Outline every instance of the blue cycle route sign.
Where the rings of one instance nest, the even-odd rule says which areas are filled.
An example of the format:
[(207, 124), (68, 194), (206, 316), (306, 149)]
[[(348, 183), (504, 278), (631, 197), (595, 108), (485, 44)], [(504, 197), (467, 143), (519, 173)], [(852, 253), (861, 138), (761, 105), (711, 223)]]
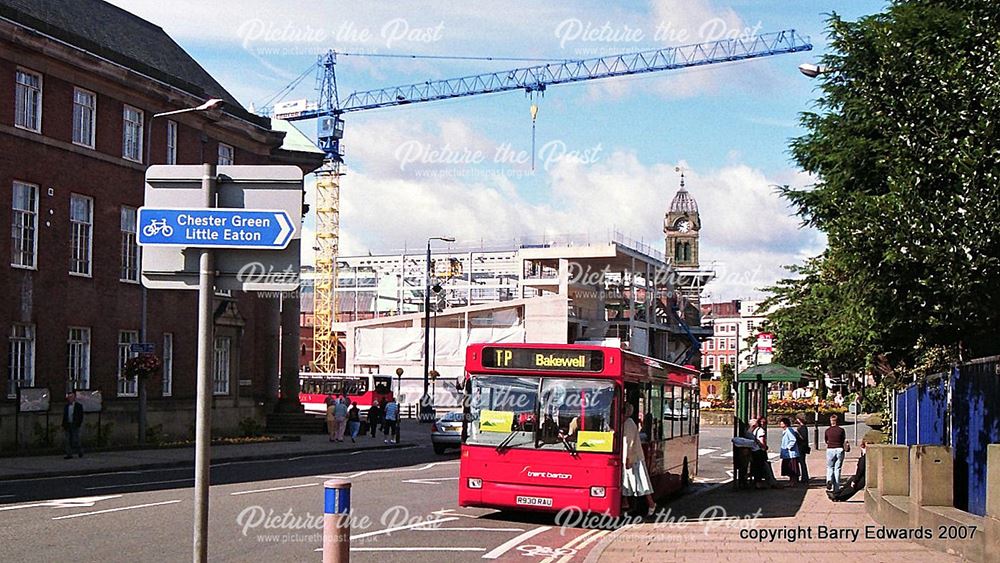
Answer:
[(143, 207), (138, 209), (138, 245), (221, 248), (264, 249), (284, 249), (292, 238), (295, 228), (288, 214), (281, 210), (206, 208), (196, 209), (149, 208)]

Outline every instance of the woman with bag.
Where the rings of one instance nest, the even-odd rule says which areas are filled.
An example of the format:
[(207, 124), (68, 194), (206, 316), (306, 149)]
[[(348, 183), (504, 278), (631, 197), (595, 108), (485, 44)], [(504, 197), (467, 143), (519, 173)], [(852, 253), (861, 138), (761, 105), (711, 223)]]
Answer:
[(801, 481), (807, 484), (810, 479), (806, 460), (806, 456), (810, 453), (811, 449), (809, 444), (808, 431), (805, 420), (805, 415), (800, 413), (796, 417), (796, 424), (795, 431), (798, 437), (799, 453), (798, 462)]
[(781, 466), (781, 474), (790, 478), (791, 486), (794, 486), (799, 480), (799, 468), (798, 459), (799, 455), (798, 446), (798, 435), (791, 429), (791, 422), (789, 418), (783, 416), (779, 423), (782, 430), (782, 434), (780, 450)]
[(653, 490), (648, 472), (644, 462), (644, 454), (639, 437), (639, 430), (633, 418), (634, 408), (632, 404), (626, 404), (624, 413), (625, 419), (623, 426), (623, 457), (624, 465), (623, 474), (622, 495), (626, 497), (637, 497), (644, 496), (647, 504), (647, 514), (651, 515), (655, 512), (656, 504), (652, 497)]

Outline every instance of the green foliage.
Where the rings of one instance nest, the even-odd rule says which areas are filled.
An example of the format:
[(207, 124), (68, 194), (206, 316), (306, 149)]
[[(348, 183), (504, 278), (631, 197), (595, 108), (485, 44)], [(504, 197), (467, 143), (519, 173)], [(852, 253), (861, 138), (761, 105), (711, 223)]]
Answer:
[(251, 417), (243, 418), (239, 423), (239, 427), (241, 431), (241, 436), (246, 437), (256, 437), (264, 435), (265, 428), (263, 424), (255, 418)]
[(795, 276), (772, 287), (771, 305), (779, 307), (767, 329), (775, 333), (778, 361), (804, 367), (820, 374), (855, 375), (870, 370), (878, 379), (888, 374), (891, 383), (968, 356), (996, 353), (997, 329), (1000, 324), (1000, 148), (1000, 41), (1000, 19), (991, 0), (897, 0), (883, 13), (848, 22), (833, 14), (829, 21), (831, 53), (821, 62), (832, 71), (821, 75), (818, 111), (801, 114), (807, 133), (791, 142), (791, 155), (804, 170), (818, 178), (813, 187), (781, 189), (805, 223), (827, 234), (828, 250), (791, 271)]
[(158, 424), (156, 425), (151, 425), (146, 427), (146, 443), (150, 445), (157, 445), (166, 441), (166, 437), (163, 432), (163, 424)]
[(734, 369), (732, 365), (727, 363), (722, 366), (720, 377), (720, 397), (723, 402), (727, 402), (731, 400), (734, 380)]
[(48, 429), (40, 422), (37, 421), (33, 423), (31, 445), (38, 448), (48, 447), (52, 445), (52, 433), (56, 429), (49, 427)]

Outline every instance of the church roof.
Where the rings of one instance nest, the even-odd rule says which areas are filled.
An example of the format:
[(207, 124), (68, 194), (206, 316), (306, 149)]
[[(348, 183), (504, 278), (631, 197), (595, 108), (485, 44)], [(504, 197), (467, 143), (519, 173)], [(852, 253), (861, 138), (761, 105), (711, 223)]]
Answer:
[(669, 208), (669, 212), (673, 213), (677, 212), (682, 213), (686, 212), (691, 213), (697, 213), (698, 209), (697, 204), (693, 196), (682, 186), (675, 195), (672, 200)]

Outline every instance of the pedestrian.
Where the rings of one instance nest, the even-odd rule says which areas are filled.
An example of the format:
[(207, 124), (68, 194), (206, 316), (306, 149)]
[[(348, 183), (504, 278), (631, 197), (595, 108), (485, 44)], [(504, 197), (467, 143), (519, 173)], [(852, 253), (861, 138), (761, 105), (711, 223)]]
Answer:
[(859, 445), (861, 453), (856, 469), (855, 474), (849, 478), (837, 493), (830, 491), (827, 492), (829, 498), (836, 502), (840, 502), (848, 500), (855, 494), (865, 487), (866, 453), (867, 445), (863, 439)]
[(835, 413), (830, 415), (830, 426), (825, 432), (827, 469), (826, 474), (826, 486), (827, 490), (831, 490), (836, 494), (840, 487), (841, 471), (845, 455), (844, 453), (849, 451), (850, 447), (846, 439), (846, 433), (843, 428), (839, 426), (839, 416)]
[(336, 434), (335, 438), (337, 442), (343, 442), (344, 435), (346, 428), (346, 424), (349, 406), (346, 402), (341, 399), (336, 402), (333, 406), (333, 412), (336, 428)]
[(335, 401), (333, 395), (327, 395), (325, 399), (325, 405), (328, 406), (332, 405)]
[(389, 444), (396, 444), (395, 438), (398, 421), (399, 411), (399, 406), (394, 397), (390, 397), (388, 402), (385, 407), (383, 418), (383, 433), (385, 437), (384, 443)]
[(751, 441), (751, 447), (750, 474), (755, 487), (758, 489), (763, 488), (768, 484), (767, 461), (766, 453), (762, 448), (759, 441), (756, 437), (754, 432), (757, 426), (757, 419), (751, 419), (747, 430), (743, 437)]
[(765, 476), (770, 487), (777, 488), (781, 487), (775, 478), (771, 464), (768, 460), (767, 453), (769, 449), (767, 443), (767, 418), (762, 416), (756, 419), (756, 426), (753, 430), (753, 434), (761, 448), (761, 453), (764, 457), (764, 466)]
[(352, 402), (350, 409), (348, 410), (347, 417), (348, 425), (352, 443), (356, 443), (356, 438), (360, 430), (361, 421), (360, 420), (360, 413), (356, 402)]
[(624, 412), (625, 418), (622, 431), (623, 439), (623, 459), (624, 465), (622, 485), (622, 495), (627, 498), (644, 497), (647, 505), (647, 515), (653, 515), (656, 509), (656, 504), (652, 496), (653, 490), (648, 472), (644, 462), (644, 454), (640, 439), (638, 427), (633, 419), (634, 407), (631, 403), (627, 403)]
[(799, 482), (798, 443), (798, 434), (792, 429), (790, 420), (787, 416), (780, 419), (779, 424), (782, 430), (782, 435), (780, 448), (781, 466), (781, 474), (788, 477), (792, 487)]
[(73, 450), (76, 452), (79, 458), (83, 458), (83, 453), (81, 441), (81, 428), (83, 424), (84, 412), (82, 404), (76, 402), (76, 395), (75, 391), (71, 391), (65, 395), (67, 403), (63, 410), (62, 426), (64, 431), (64, 441), (65, 455), (64, 459), (71, 459)]
[(382, 415), (383, 409), (378, 399), (374, 399), (371, 407), (369, 408), (367, 417), (369, 426), (370, 434), (372, 438), (376, 437), (377, 431), (379, 426), (382, 422)]
[(808, 483), (810, 479), (806, 460), (806, 456), (811, 452), (808, 435), (808, 427), (806, 426), (805, 415), (800, 413), (796, 416), (795, 425), (795, 431), (798, 438), (799, 454), (798, 460), (800, 479), (803, 483)]
[(336, 441), (337, 424), (335, 417), (335, 409), (336, 401), (330, 396), (326, 409), (326, 422), (330, 442)]

